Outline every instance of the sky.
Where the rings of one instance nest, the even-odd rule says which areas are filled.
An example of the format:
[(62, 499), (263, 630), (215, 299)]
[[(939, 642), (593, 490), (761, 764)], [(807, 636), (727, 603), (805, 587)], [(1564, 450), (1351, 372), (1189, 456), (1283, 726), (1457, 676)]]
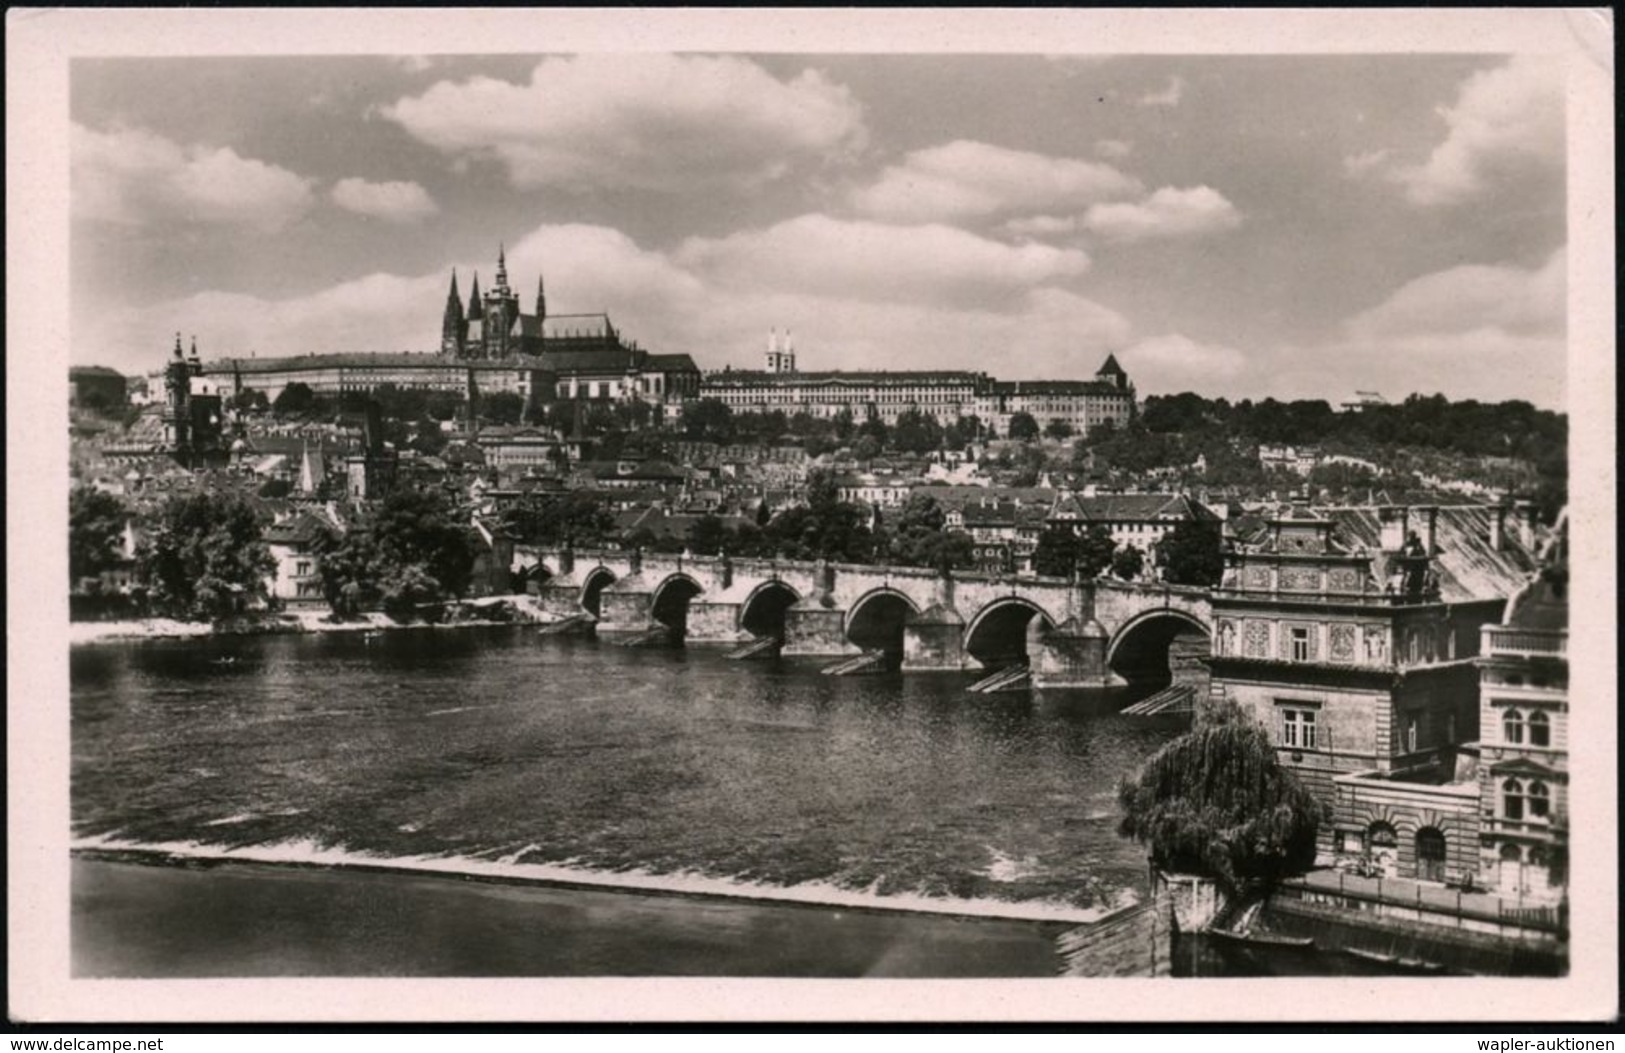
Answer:
[(703, 369), (759, 367), (770, 330), (792, 331), (801, 369), (981, 369), (1004, 379), (1087, 378), (1114, 352), (1143, 395), (1193, 390), (1209, 396), (1348, 399), (1356, 390), (1565, 405), (1566, 299), (1565, 107), (1561, 65), (1539, 57), (1495, 55), (1136, 56), (1130, 55), (602, 54), (74, 59), (70, 70), (71, 361), (140, 372), (159, 367), (178, 330), (205, 356), (435, 349), (452, 269), (465, 299), (474, 273), (489, 288), (500, 244), (527, 312), (544, 275), (550, 313), (607, 312), (627, 338), (652, 351), (689, 353)]

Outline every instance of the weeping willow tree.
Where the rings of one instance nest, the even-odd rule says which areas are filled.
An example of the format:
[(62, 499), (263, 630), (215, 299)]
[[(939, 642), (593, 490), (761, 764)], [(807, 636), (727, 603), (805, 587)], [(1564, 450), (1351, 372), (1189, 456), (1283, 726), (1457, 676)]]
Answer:
[(1324, 815), (1322, 804), (1280, 763), (1265, 729), (1232, 706), (1201, 717), (1193, 729), (1152, 755), (1135, 776), (1124, 778), (1118, 793), (1123, 814), (1118, 830), (1149, 846), (1153, 863), (1164, 870), (1211, 876), (1232, 892), (1269, 883), (1281, 877), (1308, 869), (1314, 862), (1316, 830)]

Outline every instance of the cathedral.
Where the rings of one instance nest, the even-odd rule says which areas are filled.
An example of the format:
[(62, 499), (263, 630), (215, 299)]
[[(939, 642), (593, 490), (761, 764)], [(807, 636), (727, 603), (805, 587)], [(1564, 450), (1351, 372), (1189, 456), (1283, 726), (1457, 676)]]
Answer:
[(504, 249), (500, 248), (494, 286), (482, 294), (476, 272), (465, 308), (453, 271), (443, 314), (441, 341), (441, 354), (461, 360), (480, 361), (506, 361), (522, 356), (538, 356), (547, 352), (596, 351), (626, 351), (607, 314), (576, 314), (548, 315), (544, 279), (538, 275), (534, 314), (523, 314), (520, 298), (509, 285)]

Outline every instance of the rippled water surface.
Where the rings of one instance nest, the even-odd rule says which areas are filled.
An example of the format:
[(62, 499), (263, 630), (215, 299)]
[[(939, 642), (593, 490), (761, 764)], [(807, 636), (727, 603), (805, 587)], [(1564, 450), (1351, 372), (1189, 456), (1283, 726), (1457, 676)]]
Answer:
[(1144, 854), (1115, 833), (1116, 781), (1180, 729), (1177, 721), (1119, 717), (1120, 692), (968, 695), (972, 675), (820, 677), (818, 661), (728, 662), (713, 650), (634, 650), (515, 627), (149, 643), (81, 648), (72, 652), (73, 817), (76, 837), (235, 846), (306, 842), (382, 857), (451, 857), (722, 878), (755, 884), (829, 886), (872, 893), (1100, 906), (1144, 888)]

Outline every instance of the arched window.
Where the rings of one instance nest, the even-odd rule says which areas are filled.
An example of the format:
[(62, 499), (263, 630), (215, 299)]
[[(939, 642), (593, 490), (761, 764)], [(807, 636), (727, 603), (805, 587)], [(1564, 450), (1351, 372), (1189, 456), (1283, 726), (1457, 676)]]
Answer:
[(1502, 787), (1502, 814), (1505, 819), (1520, 820), (1524, 818), (1524, 807), (1525, 801), (1523, 787), (1520, 781), (1514, 778), (1506, 780)]
[(1547, 786), (1543, 781), (1533, 780), (1527, 788), (1527, 809), (1530, 817), (1534, 819), (1545, 819), (1549, 817), (1550, 811), (1550, 794)]
[(1529, 744), (1533, 746), (1546, 747), (1551, 744), (1551, 729), (1549, 716), (1544, 711), (1534, 711), (1530, 715), (1527, 721)]
[(1515, 709), (1508, 709), (1503, 716), (1503, 739), (1506, 743), (1515, 744), (1521, 744), (1524, 739), (1524, 721), (1522, 713)]

